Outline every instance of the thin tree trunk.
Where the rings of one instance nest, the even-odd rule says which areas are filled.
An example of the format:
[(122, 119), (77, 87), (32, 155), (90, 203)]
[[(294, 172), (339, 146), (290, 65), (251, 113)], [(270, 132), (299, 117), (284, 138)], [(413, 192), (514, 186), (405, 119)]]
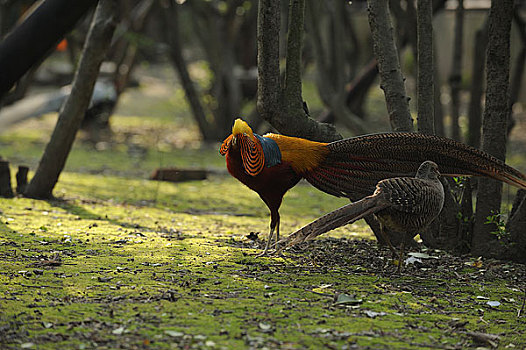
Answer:
[(434, 126), (435, 134), (439, 136), (445, 136), (444, 123), (444, 115), (442, 106), (441, 95), (441, 90), (442, 84), (437, 57), (436, 47), (434, 45), (434, 61), (433, 59), (434, 65), (434, 101), (433, 100), (434, 108)]
[(18, 167), (18, 170), (16, 174), (16, 183), (17, 181), (16, 192), (19, 194), (23, 194), (27, 186), (28, 182), (28, 174), (29, 168), (26, 166), (22, 166), (22, 165)]
[(260, 116), (271, 124), (279, 116), (280, 104), (280, 85), (279, 52), (280, 16), (280, 0), (259, 0), (258, 17), (257, 39), (258, 43), (258, 87), (257, 108)]
[(413, 131), (413, 123), (409, 109), (408, 103), (409, 99), (405, 90), (404, 79), (401, 72), (399, 60), (393, 36), (393, 29), (388, 11), (387, 0), (368, 0), (368, 17), (373, 39), (373, 46), (379, 69), (381, 80), (381, 87), (384, 91), (391, 127), (395, 131)]
[[(513, 0), (492, 0), (489, 16), (489, 35), (486, 61), (487, 71), (487, 84), (486, 101), (483, 119), (483, 133), (482, 150), (504, 161), (506, 153), (506, 133), (509, 109), (509, 76), (510, 54), (510, 34), (513, 9)], [(502, 192), (502, 182), (485, 178), (480, 178), (478, 184), (477, 206), (472, 244), (472, 253), (476, 255), (495, 256), (501, 254), (502, 245), (494, 244), (496, 237), (491, 233), (497, 231), (497, 222), (486, 223), (488, 216), (500, 213), (500, 208)]]
[(97, 0), (46, 0), (20, 25), (13, 30), (0, 44), (0, 68), (2, 72), (0, 76), (0, 101), (11, 88), (31, 67), (42, 59), (53, 46), (57, 44), (74, 26), (78, 21), (90, 8), (96, 4)]
[[(127, 40), (120, 40), (120, 43), (116, 43), (114, 38), (114, 43), (110, 49), (120, 50), (121, 54), (119, 58), (115, 59), (117, 68), (113, 75), (113, 79), (115, 83), (117, 92), (117, 100), (128, 84), (128, 83), (135, 65), (138, 51), (138, 44)], [(143, 30), (149, 14), (151, 13), (152, 8), (155, 3), (155, 0), (141, 0), (130, 12), (129, 18), (125, 20), (130, 22), (129, 26), (133, 32), (137, 33)], [(129, 31), (127, 29), (122, 35), (122, 36)], [(122, 49), (115, 48), (120, 45)]]
[(510, 84), (510, 110), (508, 126), (507, 133), (510, 134), (512, 130), (515, 125), (515, 121), (513, 117), (513, 112), (512, 107), (518, 100), (523, 80), (523, 76), (526, 63), (526, 22), (522, 18), (517, 7), (514, 12), (514, 19), (522, 44), (521, 48), (515, 60), (515, 68), (513, 72)]
[(10, 171), (9, 162), (1, 159), (1, 156), (0, 158), (0, 197), (10, 198), (14, 197), (14, 194), (12, 190), (11, 179), (11, 175)]
[(512, 211), (505, 230), (510, 233), (510, 241), (513, 243), (509, 245), (510, 249), (506, 253), (506, 258), (523, 263), (526, 263), (526, 235), (524, 234), (526, 231), (526, 190), (518, 190), (514, 203)]
[(302, 92), (302, 80), (301, 73), (302, 69), (301, 58), (303, 38), (303, 32), (305, 8), (305, 0), (290, 0), (289, 7), (289, 30), (287, 38), (287, 54), (285, 80), (283, 88), (284, 105), (287, 115), (299, 115), (304, 114)]
[(199, 95), (196, 89), (188, 71), (186, 62), (182, 53), (182, 49), (179, 26), (178, 4), (169, 1), (169, 8), (163, 10), (163, 19), (166, 30), (166, 36), (168, 44), (170, 48), (170, 56), (173, 64), (178, 74), (194, 117), (205, 141), (216, 140), (217, 138), (226, 135), (216, 135), (210, 128), (206, 119), (206, 115), (200, 100)]
[[(381, 80), (381, 87), (384, 91), (391, 128), (395, 131), (413, 131), (413, 123), (408, 104), (409, 99), (406, 94), (405, 87), (393, 34), (393, 29), (388, 9), (388, 0), (368, 0), (368, 18), (372, 34), (373, 46), (373, 50), (378, 64), (378, 68)], [(403, 235), (396, 232), (387, 232), (392, 243), (396, 245), (402, 241)], [(375, 223), (373, 218), (370, 215), (366, 220), (373, 229), (377, 238), (382, 242), (381, 235), (377, 232)]]
[(366, 116), (363, 108), (370, 89), (374, 82), (375, 82), (378, 75), (378, 69), (376, 59), (372, 59), (370, 63), (366, 65), (362, 71), (348, 84), (348, 88), (346, 90), (345, 102), (351, 111), (352, 112), (363, 120)]
[[(524, 263), (526, 262), (526, 235), (523, 234), (526, 232), (526, 191), (520, 189), (516, 195), (506, 227), (506, 231), (510, 235), (508, 244), (509, 250), (505, 253), (507, 258)], [(522, 81), (526, 57), (526, 24), (520, 15), (518, 7), (514, 12), (514, 19), (522, 42), (522, 46), (520, 51), (516, 58), (515, 67), (510, 85), (510, 94), (509, 109), (510, 117), (507, 130), (508, 136), (514, 124), (512, 116), (513, 111), (512, 109), (513, 105), (518, 99)]]
[(459, 126), (460, 106), (460, 94), (462, 75), (462, 58), (464, 23), (464, 13), (463, 0), (459, 0), (455, 14), (455, 22), (454, 41), (452, 65), (452, 69), (449, 80), (451, 93), (451, 137), (456, 140), (461, 140), (460, 125)]
[(476, 32), (475, 37), (473, 57), (470, 99), (468, 110), (468, 122), (469, 124), (467, 138), (467, 143), (472, 146), (478, 148), (480, 147), (482, 116), (482, 98), (484, 90), (484, 75), (486, 56), (486, 51), (488, 40), (488, 21), (486, 21), (482, 27)]
[(90, 100), (100, 67), (110, 43), (115, 28), (116, 2), (112, 0), (101, 0), (96, 9), (84, 47), (78, 70), (75, 75), (71, 92), (62, 109), (50, 140), (46, 147), (35, 174), (24, 193), (25, 196), (33, 198), (50, 198), (54, 187), (64, 166)]
[[(319, 8), (315, 8), (315, 0), (309, 0), (308, 5), (309, 22), (312, 34), (311, 41), (314, 47), (314, 51), (316, 58), (318, 91), (323, 102), (330, 110), (333, 115), (352, 132), (356, 134), (366, 134), (368, 129), (364, 122), (355, 115), (348, 107), (345, 100), (345, 79), (343, 72), (345, 71), (343, 51), (341, 42), (344, 40), (342, 20), (337, 18), (336, 9), (333, 8), (329, 11), (330, 17), (333, 21), (330, 25), (331, 29), (328, 35), (333, 40), (330, 40), (329, 48), (324, 47), (321, 35), (322, 30), (319, 22)], [(325, 53), (327, 52), (331, 53), (330, 58), (326, 58)]]
[[(347, 86), (346, 91), (346, 104), (352, 113), (359, 117), (364, 115), (362, 107), (370, 87), (374, 82), (378, 73), (378, 69), (376, 59), (374, 59), (364, 67), (359, 76), (354, 78)], [(416, 46), (416, 18), (410, 16), (415, 11), (405, 11), (401, 8), (399, 0), (393, 0), (389, 2), (390, 8), (395, 16), (400, 28), (399, 35), (403, 35), (398, 40), (400, 44), (400, 50), (409, 43), (415, 50)], [(443, 122), (441, 104), (438, 104), (440, 95), (437, 73), (435, 73), (435, 84), (438, 88), (435, 88), (435, 132), (439, 135), (443, 135)], [(335, 118), (334, 114), (330, 109), (322, 114), (318, 119), (323, 122), (333, 122)], [(433, 16), (441, 10), (444, 6), (445, 0), (434, 0), (432, 3)], [(437, 72), (437, 65), (433, 71)]]
[(434, 82), (433, 49), (432, 3), (431, 0), (418, 0), (417, 15), (417, 30), (418, 34), (417, 43), (418, 48), (417, 51), (417, 65), (418, 69), (417, 78), (417, 124), (419, 133), (434, 134)]

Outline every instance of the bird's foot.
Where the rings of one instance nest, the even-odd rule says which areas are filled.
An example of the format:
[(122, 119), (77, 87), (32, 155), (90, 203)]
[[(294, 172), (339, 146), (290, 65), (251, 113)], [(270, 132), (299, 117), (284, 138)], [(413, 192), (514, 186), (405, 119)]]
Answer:
[(260, 257), (268, 257), (273, 253), (268, 251), (270, 250), (266, 249), (263, 252), (257, 253), (253, 255), (257, 258)]
[(283, 257), (283, 251), (285, 247), (281, 247), (283, 248), (275, 249), (271, 254), (272, 256), (277, 257)]
[(255, 254), (255, 257), (270, 257), (278, 255), (281, 256), (281, 253), (282, 249), (281, 249), (266, 247), (263, 251), (263, 252)]
[(283, 251), (286, 246), (282, 246), (280, 247), (277, 243), (272, 246), (273, 248), (268, 247), (264, 249), (264, 251), (256, 255), (256, 257), (282, 257), (283, 255)]

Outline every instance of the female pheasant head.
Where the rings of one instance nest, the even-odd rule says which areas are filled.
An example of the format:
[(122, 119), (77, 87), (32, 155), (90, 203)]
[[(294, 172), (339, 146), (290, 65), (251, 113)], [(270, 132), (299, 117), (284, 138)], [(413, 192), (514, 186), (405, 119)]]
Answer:
[(416, 178), (432, 180), (436, 180), (439, 178), (440, 174), (438, 169), (438, 165), (435, 162), (431, 161), (424, 161), (419, 167), (416, 174)]

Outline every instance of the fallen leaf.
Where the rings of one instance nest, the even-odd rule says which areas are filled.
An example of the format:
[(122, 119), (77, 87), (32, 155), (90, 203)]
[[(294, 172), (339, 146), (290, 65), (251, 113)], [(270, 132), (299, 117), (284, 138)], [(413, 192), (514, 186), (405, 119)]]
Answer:
[(412, 256), (411, 256), (405, 260), (405, 265), (407, 265), (417, 263), (421, 264), (422, 262), (423, 261), (418, 258), (416, 258)]
[(260, 322), (259, 324), (259, 328), (264, 331), (267, 331), (271, 329), (272, 327), (271, 325), (266, 323)]
[(368, 317), (373, 318), (377, 317), (378, 316), (384, 316), (388, 314), (385, 312), (376, 312), (369, 310), (364, 311), (364, 312)]
[(346, 294), (342, 293), (338, 295), (335, 302), (333, 303), (336, 305), (357, 305), (362, 303), (363, 301), (362, 299), (358, 299), (353, 296), (348, 295)]
[(474, 262), (473, 261), (472, 266), (477, 268), (481, 268), (483, 264), (481, 260), (478, 260)]
[(488, 301), (486, 304), (492, 307), (498, 307), (501, 303), (498, 301)]
[(121, 326), (122, 327), (119, 327), (113, 330), (112, 333), (116, 335), (120, 335), (124, 333), (125, 331), (125, 327)]
[(433, 256), (430, 255), (426, 253), (416, 252), (411, 252), (407, 254), (415, 258), (428, 259), (439, 259), (439, 257)]
[(178, 331), (170, 330), (165, 330), (164, 333), (172, 337), (178, 338), (179, 337), (183, 337), (184, 335), (184, 333)]

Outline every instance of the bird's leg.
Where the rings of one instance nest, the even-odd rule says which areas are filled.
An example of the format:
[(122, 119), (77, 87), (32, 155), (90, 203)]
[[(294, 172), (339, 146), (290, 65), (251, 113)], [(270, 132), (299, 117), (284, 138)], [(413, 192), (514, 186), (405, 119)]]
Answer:
[(387, 244), (393, 255), (394, 258), (395, 256), (396, 258), (397, 254), (396, 250), (392, 244), (388, 235), (386, 234), (384, 225), (381, 222), (380, 224), (380, 234)]
[(400, 274), (402, 269), (404, 253), (405, 253), (405, 247), (406, 243), (407, 235), (408, 234), (404, 233), (402, 241), (400, 248), (400, 252), (398, 264), (397, 273)]
[(274, 227), (271, 227), (267, 240), (266, 245), (263, 252), (259, 254), (256, 255), (257, 257), (266, 256), (270, 246), (270, 241), (271, 243), (274, 231)]
[(266, 256), (270, 247), (274, 233), (275, 230), (276, 232), (277, 237), (276, 240), (276, 248), (277, 246), (277, 242), (279, 239), (279, 226), (280, 220), (279, 213), (275, 213), (271, 212), (271, 216), (270, 231), (267, 240), (265, 248), (263, 252), (257, 255), (257, 257)]
[(279, 236), (280, 224), (280, 220), (278, 216), (278, 219), (276, 227), (276, 235), (274, 247), (275, 251), (275, 253), (281, 255), (281, 250), (279, 250), (279, 246), (278, 243), (280, 238)]

